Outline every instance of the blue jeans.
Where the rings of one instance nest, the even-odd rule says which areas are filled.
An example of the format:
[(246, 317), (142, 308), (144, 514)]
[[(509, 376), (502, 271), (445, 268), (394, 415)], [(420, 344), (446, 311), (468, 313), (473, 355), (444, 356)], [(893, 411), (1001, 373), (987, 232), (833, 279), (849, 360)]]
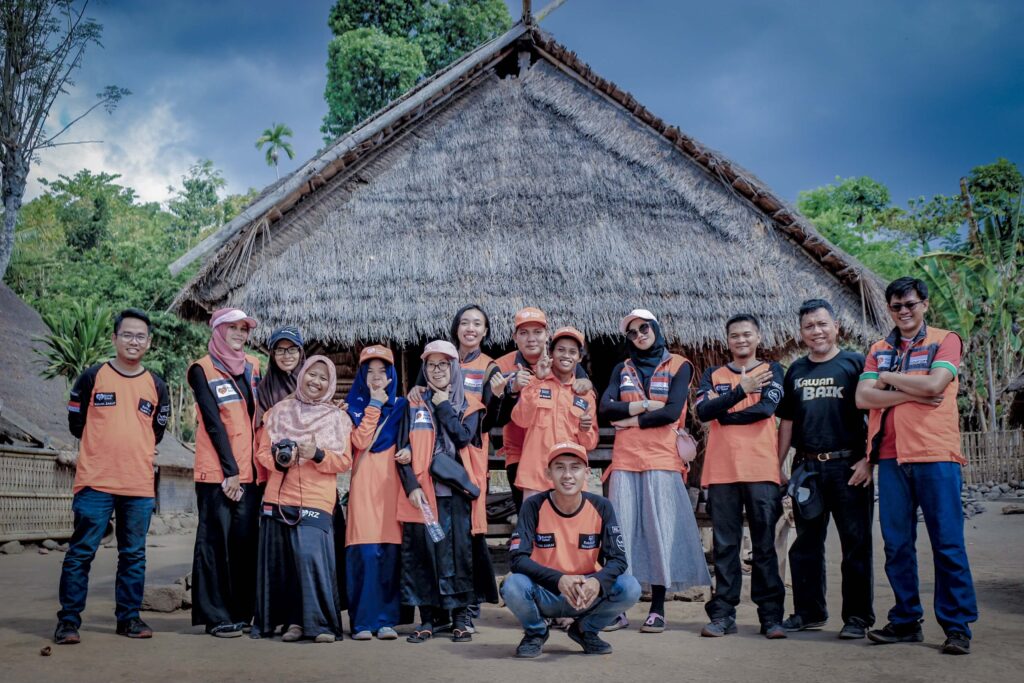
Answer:
[(81, 625), (81, 613), (85, 608), (90, 568), (112, 515), (116, 513), (115, 529), (118, 551), (115, 591), (116, 606), (115, 615), (118, 622), (138, 617), (143, 596), (146, 564), (145, 545), (154, 505), (154, 498), (121, 496), (99, 491), (86, 487), (75, 494), (72, 506), (74, 517), (74, 532), (64, 559), (59, 588), (59, 598), (62, 608), (58, 613), (58, 619), (72, 623), (77, 627)]
[(922, 510), (932, 549), (935, 576), (934, 609), (937, 620), (947, 635), (956, 631), (971, 637), (969, 624), (977, 620), (978, 613), (972, 578), (965, 547), (961, 495), (962, 479), (961, 466), (954, 462), (910, 463), (900, 465), (895, 459), (880, 460), (878, 475), (880, 523), (886, 559), (885, 569), (895, 597), (895, 604), (887, 616), (892, 624), (907, 624), (921, 621), (923, 614), (919, 591), (916, 547), (918, 506)]
[(641, 593), (640, 583), (631, 575), (620, 575), (607, 595), (601, 595), (590, 608), (580, 611), (571, 606), (564, 596), (556, 594), (537, 584), (525, 574), (512, 573), (503, 583), (501, 592), (506, 604), (523, 626), (527, 634), (542, 635), (548, 631), (544, 618), (572, 617), (579, 618), (582, 632), (597, 632), (614, 621), (617, 615), (626, 611), (639, 600)]

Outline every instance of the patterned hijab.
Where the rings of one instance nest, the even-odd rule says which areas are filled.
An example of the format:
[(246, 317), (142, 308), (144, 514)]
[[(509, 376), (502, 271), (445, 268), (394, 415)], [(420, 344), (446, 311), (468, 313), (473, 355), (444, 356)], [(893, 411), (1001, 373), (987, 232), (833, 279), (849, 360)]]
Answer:
[[(276, 443), (285, 438), (300, 442), (313, 439), (320, 449), (333, 451), (343, 451), (347, 448), (352, 427), (352, 422), (346, 413), (332, 403), (332, 399), (337, 388), (336, 368), (331, 360), (321, 355), (314, 355), (306, 360), (301, 369), (296, 391), (272, 407), (266, 414), (264, 420), (271, 442)], [(308, 370), (318, 363), (324, 365), (328, 375), (328, 385), (325, 392), (319, 397), (308, 396), (303, 380)]]

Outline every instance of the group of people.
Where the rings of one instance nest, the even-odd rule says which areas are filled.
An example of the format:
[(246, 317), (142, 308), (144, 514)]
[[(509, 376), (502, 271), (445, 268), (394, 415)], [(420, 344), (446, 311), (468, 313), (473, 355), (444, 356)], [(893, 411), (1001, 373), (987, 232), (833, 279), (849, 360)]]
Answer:
[[(525, 630), (515, 655), (538, 657), (552, 628), (559, 627), (589, 655), (612, 651), (600, 633), (630, 626), (625, 613), (648, 591), (651, 603), (640, 632), (664, 632), (666, 593), (712, 584), (686, 480), (695, 446), (685, 427), (695, 366), (669, 348), (655, 314), (636, 308), (620, 321), (627, 356), (615, 366), (600, 400), (581, 363), (588, 349), (585, 335), (573, 326), (551, 330), (544, 311), (525, 307), (514, 316), (515, 351), (493, 360), (483, 353), (491, 323), (481, 305), (467, 305), (455, 313), (449, 340), (433, 340), (422, 349), (422, 372), (404, 397), (399, 397), (394, 355), (382, 344), (362, 348), (351, 390), (339, 401), (335, 363), (323, 355), (307, 355), (300, 330), (285, 326), (269, 336), (267, 372), (245, 348), (256, 321), (234, 307), (213, 313), (208, 353), (187, 369), (198, 415), (195, 472), (198, 518), (192, 576), (192, 621), (215, 637), (272, 637), (330, 643), (343, 636), (342, 609), (347, 605), (352, 639), (397, 639), (396, 625), (419, 619), (406, 640), (418, 644), (450, 630), (453, 642), (471, 641), (480, 604), (500, 596), (485, 538), (490, 430), (502, 427), (502, 455), (519, 515), (509, 545), (510, 569), (499, 592)], [(922, 641), (915, 544), (918, 507), (922, 510), (936, 559), (935, 613), (947, 637), (942, 652), (967, 654), (977, 609), (964, 545), (956, 382), (962, 345), (956, 334), (926, 326), (927, 286), (903, 277), (885, 291), (895, 330), (863, 355), (838, 348), (839, 325), (828, 301), (808, 300), (797, 313), (801, 339), (810, 352), (786, 369), (759, 357), (760, 323), (753, 314), (733, 315), (725, 329), (730, 362), (705, 369), (697, 385), (694, 416), (708, 428), (701, 478), (712, 522), (715, 586), (702, 636), (734, 634), (742, 581), (741, 547), (745, 522), (752, 544), (751, 591), (763, 635), (772, 640), (826, 624), (825, 541), (829, 518), (834, 519), (842, 548), (842, 638), (888, 643)], [(68, 407), (71, 432), (81, 440), (74, 495), (75, 530), (62, 570), (56, 643), (77, 643), (91, 562), (113, 512), (118, 518), (117, 633), (141, 639), (153, 634), (139, 616), (145, 569), (145, 538), (153, 508), (153, 455), (170, 415), (166, 386), (141, 361), (151, 342), (151, 324), (144, 312), (128, 308), (114, 320), (115, 359), (87, 370), (74, 385)], [(886, 571), (896, 599), (884, 629), (874, 626), (871, 529), (877, 464)], [(798, 536), (790, 552), (794, 613), (784, 619), (785, 590), (776, 552), (775, 533), (787, 484)], [(599, 420), (615, 429), (611, 461), (604, 471), (606, 498), (587, 491)], [(336, 474), (351, 471), (349, 492), (339, 497)]]

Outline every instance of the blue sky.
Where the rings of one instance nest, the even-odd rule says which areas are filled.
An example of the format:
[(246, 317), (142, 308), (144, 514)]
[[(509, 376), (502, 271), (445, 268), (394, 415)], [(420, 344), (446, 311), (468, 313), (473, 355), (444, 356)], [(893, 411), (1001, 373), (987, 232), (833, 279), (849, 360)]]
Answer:
[[(956, 194), (958, 179), (976, 165), (1004, 156), (1024, 166), (1024, 49), (1020, 48), (1024, 3), (1019, 0), (860, 0), (856, 2), (729, 0), (722, 2), (631, 0), (570, 0), (547, 18), (542, 26), (604, 76), (632, 93), (653, 112), (758, 175), (786, 200), (841, 176), (869, 175), (889, 186), (898, 205), (915, 195)], [(118, 173), (147, 200), (163, 201), (194, 159), (209, 158), (223, 171), (231, 192), (262, 187), (275, 179), (253, 143), (273, 121), (292, 126), (296, 160), (282, 162), (282, 171), (290, 170), (314, 154), (322, 143), (319, 127), (327, 106), (323, 103), (329, 0), (164, 0), (157, 2), (94, 0), (90, 12), (104, 25), (103, 48), (88, 53), (74, 89), (51, 113), (52, 121), (67, 120), (108, 83), (134, 91), (111, 117), (99, 110), (72, 130), (75, 139), (103, 139), (103, 145), (71, 146), (45, 152), (33, 177), (50, 177), (84, 168)], [(517, 18), (521, 2), (506, 0)]]

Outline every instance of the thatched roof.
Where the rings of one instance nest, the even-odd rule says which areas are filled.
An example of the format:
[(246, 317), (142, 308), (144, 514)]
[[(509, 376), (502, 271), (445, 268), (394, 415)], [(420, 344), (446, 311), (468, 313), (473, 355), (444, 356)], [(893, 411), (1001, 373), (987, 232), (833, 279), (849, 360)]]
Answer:
[(697, 349), (720, 342), (726, 318), (742, 309), (762, 316), (767, 346), (781, 346), (793, 337), (795, 310), (803, 299), (820, 296), (832, 299), (849, 334), (866, 340), (878, 336), (878, 322), (885, 319), (879, 280), (854, 259), (834, 246), (753, 176), (653, 116), (618, 87), (602, 79), (545, 34), (521, 24), (404, 96), (258, 198), (246, 213), (195, 252), (217, 251), (178, 295), (174, 308), (186, 317), (205, 321), (211, 309), (228, 303), (241, 306), (261, 321), (257, 340), (278, 324), (298, 324), (309, 338), (340, 346), (373, 339), (407, 343), (445, 334), (452, 314), (460, 304), (476, 300), (490, 312), (497, 343), (510, 338), (512, 313), (523, 305), (541, 306), (557, 324), (572, 323), (590, 336), (616, 335), (618, 321), (628, 309), (642, 305), (658, 314), (669, 339)]
[[(42, 367), (35, 349), (42, 349), (45, 345), (37, 339), (50, 332), (37, 312), (14, 293), (7, 285), (0, 283), (0, 451), (5, 442), (17, 447), (50, 449), (62, 453), (62, 462), (73, 463), (77, 453), (77, 442), (68, 430), (67, 415), (68, 387), (63, 379), (44, 380), (39, 374)], [(195, 455), (168, 432), (157, 448), (156, 465), (192, 469)]]

